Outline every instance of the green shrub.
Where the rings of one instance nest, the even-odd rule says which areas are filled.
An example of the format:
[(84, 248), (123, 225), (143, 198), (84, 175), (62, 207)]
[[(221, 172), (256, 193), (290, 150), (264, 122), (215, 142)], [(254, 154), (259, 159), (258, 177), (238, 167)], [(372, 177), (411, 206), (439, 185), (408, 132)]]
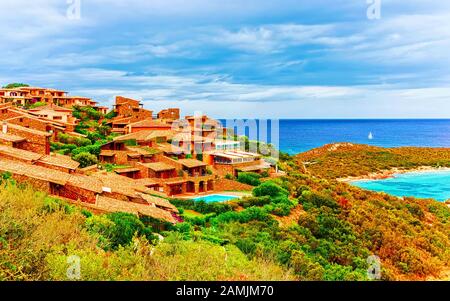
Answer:
[(114, 224), (113, 230), (111, 234), (110, 240), (112, 248), (116, 248), (121, 245), (121, 246), (125, 246), (129, 244), (132, 240), (135, 235), (144, 236), (150, 241), (155, 240), (156, 237), (152, 234), (152, 230), (150, 227), (146, 227), (142, 221), (134, 215), (127, 213), (116, 212), (118, 213), (112, 213), (107, 215), (108, 219), (112, 221)]
[(262, 196), (260, 197), (246, 197), (242, 198), (239, 202), (239, 205), (245, 208), (251, 207), (254, 206), (258, 206), (260, 207), (271, 203), (271, 201), (270, 196)]
[(253, 195), (257, 197), (262, 196), (269, 196), (273, 197), (282, 196), (288, 196), (289, 192), (285, 189), (283, 188), (271, 181), (267, 181), (256, 187), (253, 190)]
[(30, 110), (31, 109), (47, 105), (45, 102), (37, 102), (29, 106)]
[(22, 87), (29, 87), (29, 85), (28, 84), (20, 83), (11, 83), (4, 86), (2, 87), (5, 89), (10, 89)]
[(101, 145), (99, 144), (93, 144), (95, 145), (90, 145), (82, 147), (78, 147), (72, 150), (72, 152), (71, 152), (73, 156), (77, 155), (81, 153), (89, 153), (93, 155), (97, 156), (100, 154), (101, 150)]
[(287, 216), (290, 214), (292, 207), (292, 205), (284, 203), (278, 203), (280, 204), (276, 204), (273, 206), (272, 213), (278, 216)]
[(73, 157), (73, 161), (74, 160), (80, 163), (80, 167), (82, 168), (90, 166), (98, 163), (97, 157), (95, 155), (85, 152), (81, 152)]
[(61, 133), (59, 133), (58, 136), (59, 141), (64, 144), (70, 144), (75, 145), (79, 147), (87, 146), (92, 144), (91, 140), (88, 139), (88, 138), (72, 136), (67, 134)]
[(117, 113), (113, 110), (110, 111), (106, 114), (104, 116), (105, 119), (112, 119), (117, 116)]
[(225, 179), (232, 180), (234, 179), (233, 175), (229, 174), (226, 174), (225, 177)]
[(340, 207), (338, 203), (330, 196), (322, 194), (316, 193), (303, 193), (307, 191), (306, 190), (302, 192), (302, 196), (300, 200), (304, 205), (305, 208), (309, 208), (312, 207), (307, 204), (304, 203), (308, 203), (314, 207), (319, 208), (323, 206), (331, 208), (337, 210), (339, 210)]
[(262, 177), (259, 174), (255, 173), (250, 173), (242, 172), (238, 174), (238, 178), (237, 179), (239, 182), (253, 186), (257, 186), (261, 184), (260, 178)]
[(195, 211), (203, 214), (214, 213), (218, 214), (233, 210), (232, 204), (227, 203), (207, 203), (202, 200), (197, 201), (195, 200), (178, 200), (170, 200), (171, 203), (178, 208), (182, 208)]

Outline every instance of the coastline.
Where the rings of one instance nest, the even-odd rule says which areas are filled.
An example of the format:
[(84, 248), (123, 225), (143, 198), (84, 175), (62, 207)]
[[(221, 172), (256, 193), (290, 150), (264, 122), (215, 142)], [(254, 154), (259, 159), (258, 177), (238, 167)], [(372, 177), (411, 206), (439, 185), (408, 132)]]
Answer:
[(411, 169), (399, 168), (392, 168), (392, 169), (375, 172), (360, 176), (353, 176), (341, 178), (336, 179), (337, 181), (345, 183), (349, 183), (358, 181), (371, 180), (380, 180), (384, 179), (393, 178), (396, 174), (415, 173), (438, 172), (446, 171), (450, 171), (450, 167), (439, 167), (425, 166), (421, 166), (416, 168)]

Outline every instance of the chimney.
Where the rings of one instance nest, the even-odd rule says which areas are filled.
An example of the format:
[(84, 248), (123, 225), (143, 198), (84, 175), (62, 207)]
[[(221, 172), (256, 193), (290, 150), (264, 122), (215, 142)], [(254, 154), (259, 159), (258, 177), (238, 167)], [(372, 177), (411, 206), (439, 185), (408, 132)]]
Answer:
[(3, 122), (2, 127), (2, 132), (3, 134), (7, 134), (8, 130), (8, 126), (6, 122)]

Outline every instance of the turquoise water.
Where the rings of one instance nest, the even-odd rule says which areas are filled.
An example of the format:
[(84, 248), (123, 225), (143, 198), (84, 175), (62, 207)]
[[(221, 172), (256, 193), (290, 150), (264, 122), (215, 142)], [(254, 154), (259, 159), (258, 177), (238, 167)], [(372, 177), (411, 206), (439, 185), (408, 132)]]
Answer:
[(450, 171), (434, 171), (432, 172), (414, 172), (401, 174), (397, 174), (392, 178), (377, 180), (365, 180), (352, 182), (351, 184), (364, 189), (380, 192), (384, 192), (399, 197), (406, 196), (410, 196), (418, 198), (432, 198), (442, 202), (446, 200), (450, 199)]
[(214, 194), (210, 195), (193, 198), (193, 200), (197, 201), (201, 201), (200, 200), (207, 202), (205, 203), (222, 202), (234, 200), (240, 198), (236, 196), (225, 195), (217, 194)]

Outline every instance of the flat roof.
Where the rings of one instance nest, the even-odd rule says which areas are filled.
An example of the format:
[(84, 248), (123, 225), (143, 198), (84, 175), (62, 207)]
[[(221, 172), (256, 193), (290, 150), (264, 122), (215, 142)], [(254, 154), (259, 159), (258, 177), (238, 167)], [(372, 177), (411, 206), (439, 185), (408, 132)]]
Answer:
[(270, 165), (260, 164), (259, 165), (255, 165), (247, 166), (239, 168), (238, 169), (245, 172), (252, 171), (254, 171), (264, 169), (269, 169), (270, 167)]
[(27, 140), (24, 138), (16, 135), (10, 134), (5, 134), (2, 132), (0, 132), (0, 140), (11, 142), (21, 142)]
[(180, 147), (169, 143), (164, 143), (166, 144), (159, 144), (156, 146), (160, 151), (171, 154), (178, 154), (187, 153), (189, 152)]
[(136, 172), (141, 170), (138, 168), (119, 168), (121, 169), (116, 169), (113, 171), (119, 174), (121, 173)]
[(139, 163), (142, 165), (152, 170), (157, 172), (162, 171), (172, 170), (176, 169), (176, 168), (166, 163), (162, 162), (153, 162), (151, 163)]
[(237, 158), (257, 158), (261, 156), (260, 154), (247, 152), (237, 150), (233, 151), (220, 150), (216, 150), (214, 151), (210, 151), (206, 153), (215, 156), (228, 158), (232, 159)]
[(112, 150), (101, 150), (100, 155), (100, 156), (111, 157), (116, 155), (116, 151)]
[(184, 166), (189, 168), (200, 167), (206, 166), (208, 165), (204, 162), (194, 159), (180, 159), (176, 161), (178, 162)]

